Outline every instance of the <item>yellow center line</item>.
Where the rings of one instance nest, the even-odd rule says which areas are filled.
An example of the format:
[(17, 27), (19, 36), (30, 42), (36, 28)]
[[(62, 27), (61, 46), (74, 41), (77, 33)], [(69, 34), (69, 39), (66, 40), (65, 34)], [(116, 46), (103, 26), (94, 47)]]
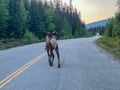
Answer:
[[(36, 62), (40, 60), (41, 59), (46, 56), (47, 53), (45, 51), (44, 53), (36, 57), (29, 62), (27, 63), (23, 66), (8, 76), (4, 79), (0, 81), (0, 90), (2, 88), (13, 79), (16, 77), (28, 68)], [(60, 47), (65, 45), (65, 43), (64, 43), (60, 45)]]
[(1, 81), (0, 82), (0, 89), (6, 85), (8, 83), (14, 78), (20, 74), (21, 73), (28, 68), (33, 64), (44, 57), (47, 53), (46, 52), (37, 57), (33, 59), (29, 62), (14, 72)]

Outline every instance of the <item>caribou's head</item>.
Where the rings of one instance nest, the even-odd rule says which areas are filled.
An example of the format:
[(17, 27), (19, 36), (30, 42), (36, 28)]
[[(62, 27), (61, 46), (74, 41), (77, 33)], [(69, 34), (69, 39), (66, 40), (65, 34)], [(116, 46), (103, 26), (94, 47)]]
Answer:
[(51, 32), (43, 31), (45, 32), (47, 37), (50, 38), (55, 37), (55, 38), (59, 37), (61, 33), (56, 32), (56, 31)]

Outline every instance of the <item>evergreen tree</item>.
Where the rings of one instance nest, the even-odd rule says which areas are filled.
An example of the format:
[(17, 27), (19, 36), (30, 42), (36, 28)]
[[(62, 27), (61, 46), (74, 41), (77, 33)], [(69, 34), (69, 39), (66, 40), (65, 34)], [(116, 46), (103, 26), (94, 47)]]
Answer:
[(36, 35), (37, 37), (41, 38), (44, 36), (42, 34), (45, 29), (44, 30), (45, 24), (44, 26), (45, 14), (44, 7), (41, 1), (37, 2), (39, 1), (33, 0), (32, 0), (30, 6), (29, 13), (30, 11), (30, 24), (29, 22), (30, 26), (30, 31)]
[(6, 38), (7, 37), (6, 32), (8, 25), (7, 20), (8, 22), (9, 16), (7, 8), (5, 1), (1, 0), (0, 1), (0, 38)]
[(72, 38), (72, 33), (71, 30), (72, 32), (71, 27), (67, 19), (65, 18), (64, 18), (62, 30), (63, 34), (63, 38)]
[(120, 0), (118, 0), (117, 3), (118, 8), (118, 12), (115, 14), (115, 18), (113, 18), (109, 19), (109, 20), (106, 26), (106, 31), (105, 32), (106, 36), (111, 37), (120, 37)]
[(46, 26), (45, 24), (46, 30), (47, 31), (54, 31), (56, 26), (54, 23), (53, 19), (54, 17), (54, 13), (52, 8), (49, 7), (45, 9), (45, 22)]
[(112, 24), (113, 28), (111, 29), (113, 29), (113, 33), (112, 33), (114, 37), (120, 37), (120, 21), (118, 19), (114, 19), (113, 23)]
[(9, 13), (10, 17), (9, 22), (8, 32), (8, 36), (11, 38), (22, 38), (24, 36), (26, 29), (27, 15), (27, 13), (25, 9), (23, 0), (10, 0), (9, 5)]

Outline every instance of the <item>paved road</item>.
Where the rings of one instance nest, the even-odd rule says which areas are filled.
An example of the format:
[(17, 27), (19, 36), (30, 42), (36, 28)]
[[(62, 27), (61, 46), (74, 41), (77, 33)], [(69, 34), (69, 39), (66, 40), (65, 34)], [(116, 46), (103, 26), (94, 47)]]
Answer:
[[(94, 42), (99, 37), (91, 37), (93, 38), (89, 38), (75, 39), (59, 41), (59, 45), (64, 45), (60, 47), (61, 67), (59, 70), (57, 67), (57, 57), (55, 57), (54, 66), (51, 68), (48, 63), (48, 60), (47, 56), (41, 59), (19, 75), (10, 82), (4, 87), (0, 90), (120, 90), (120, 65), (119, 61), (116, 61), (114, 57), (103, 50), (96, 46)], [(29, 45), (21, 47), (11, 49), (2, 51), (0, 51), (0, 80), (4, 79), (7, 76), (28, 62), (32, 59), (38, 56), (44, 52), (44, 43), (39, 43), (37, 44)]]

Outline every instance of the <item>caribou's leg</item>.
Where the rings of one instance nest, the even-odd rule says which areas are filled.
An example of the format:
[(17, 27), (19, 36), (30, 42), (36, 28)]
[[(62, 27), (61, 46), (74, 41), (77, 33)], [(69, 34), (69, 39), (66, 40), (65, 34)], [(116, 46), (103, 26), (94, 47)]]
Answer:
[(58, 68), (60, 68), (60, 59), (58, 46), (57, 46), (55, 50), (58, 58)]
[(51, 56), (48, 49), (47, 50), (48, 58), (49, 62), (50, 67), (51, 65)]
[(52, 51), (52, 63), (51, 61), (52, 65), (53, 67), (54, 57), (54, 53)]
[(52, 49), (51, 53), (52, 55), (51, 59), (52, 57), (51, 64), (53, 67), (54, 58), (54, 54)]

